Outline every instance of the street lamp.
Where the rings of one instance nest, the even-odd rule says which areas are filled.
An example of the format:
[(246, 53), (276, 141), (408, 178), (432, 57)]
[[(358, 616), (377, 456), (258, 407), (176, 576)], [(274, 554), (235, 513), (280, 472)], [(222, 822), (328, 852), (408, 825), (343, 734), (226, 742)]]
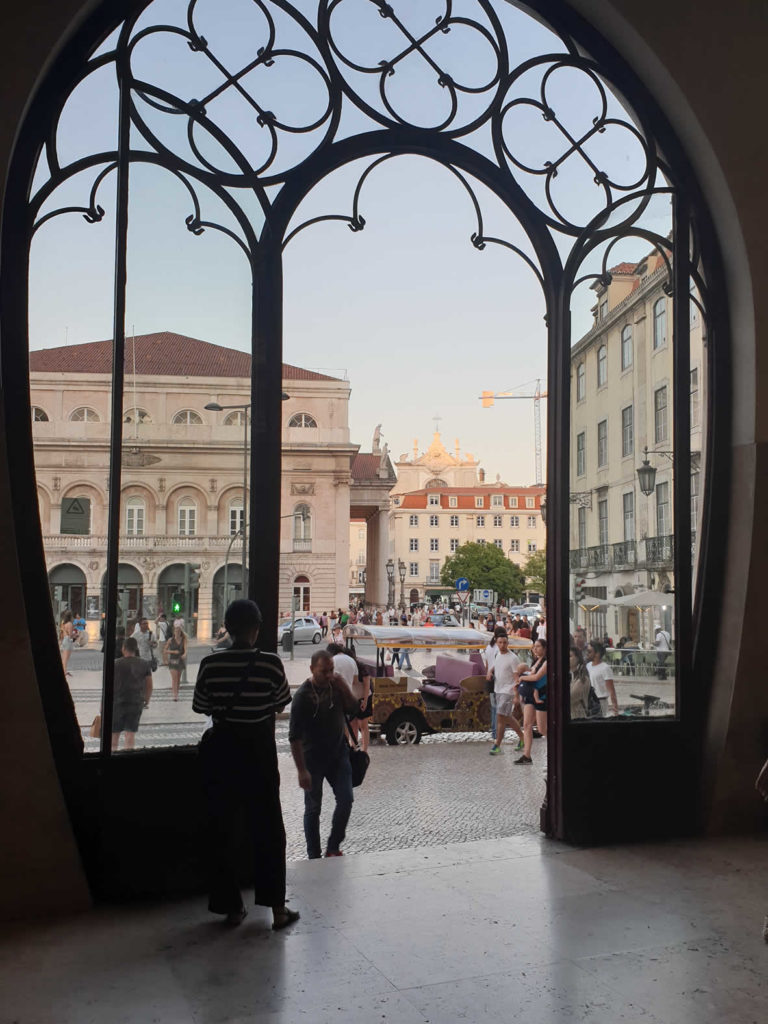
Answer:
[(395, 567), (393, 559), (389, 558), (386, 563), (386, 570), (388, 582), (388, 603), (390, 607), (394, 605), (394, 579)]
[[(247, 597), (246, 576), (247, 552), (247, 521), (246, 516), (248, 481), (248, 426), (251, 403), (239, 403), (223, 405), (213, 401), (205, 405), (205, 410), (219, 412), (230, 410), (239, 410), (243, 412), (244, 435), (243, 440), (243, 479), (242, 512), (240, 528), (242, 535), (241, 576), (241, 596)], [(225, 607), (228, 599), (227, 588), (227, 573), (228, 557), (225, 566), (224, 597)], [(282, 391), (282, 401), (287, 400), (290, 396)]]
[(398, 562), (398, 573), (400, 581), (400, 602), (401, 610), (405, 611), (404, 588), (404, 583), (406, 575), (406, 564), (401, 558)]

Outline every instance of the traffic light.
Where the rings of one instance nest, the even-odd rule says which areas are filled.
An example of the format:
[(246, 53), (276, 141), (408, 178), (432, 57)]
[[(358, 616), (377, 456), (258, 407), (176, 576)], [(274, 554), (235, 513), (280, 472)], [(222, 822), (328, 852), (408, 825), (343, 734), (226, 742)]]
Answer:
[(181, 614), (182, 608), (182, 596), (178, 593), (173, 593), (171, 601), (171, 610), (174, 615), (178, 615)]
[(577, 604), (581, 603), (584, 597), (584, 591), (586, 580), (582, 578), (574, 580), (574, 599)]
[(192, 590), (199, 589), (200, 581), (200, 575), (201, 567), (200, 563), (185, 563), (184, 568), (184, 590), (188, 595)]

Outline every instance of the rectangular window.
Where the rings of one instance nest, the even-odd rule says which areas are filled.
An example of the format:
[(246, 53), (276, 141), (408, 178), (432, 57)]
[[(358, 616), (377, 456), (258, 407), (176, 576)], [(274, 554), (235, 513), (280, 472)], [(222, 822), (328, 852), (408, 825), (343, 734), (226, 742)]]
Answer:
[(635, 521), (634, 498), (634, 492), (630, 491), (624, 493), (622, 497), (623, 507), (624, 541), (634, 541), (635, 537)]
[(510, 528), (519, 528), (520, 524), (520, 517), (517, 515), (511, 515), (510, 518)]
[(607, 465), (608, 459), (607, 420), (601, 420), (597, 426), (597, 464), (599, 468)]
[(510, 496), (508, 502), (510, 508), (518, 508), (518, 500), (517, 496)]
[(696, 471), (691, 474), (690, 483), (691, 517), (691, 530), (695, 533), (697, 528), (699, 505), (700, 472)]
[(576, 387), (576, 398), (577, 402), (584, 401), (586, 394), (586, 373), (585, 362), (580, 362), (577, 368)]
[(503, 550), (503, 540), (499, 538), (495, 538), (493, 542), (494, 546), (496, 546), (499, 550)]
[(494, 508), (503, 507), (503, 495), (491, 495), (491, 506)]
[(454, 553), (458, 550), (459, 546), (459, 538), (450, 538), (450, 553)]
[(502, 526), (502, 515), (493, 515), (493, 526), (497, 528)]
[(419, 519), (418, 515), (412, 514), (409, 517), (409, 527), (418, 527), (418, 519)]
[(587, 510), (583, 507), (579, 507), (577, 511), (578, 521), (578, 543), (579, 549), (583, 550), (587, 547), (586, 524), (586, 514)]
[(519, 553), (520, 549), (520, 543), (519, 539), (512, 539), (510, 542), (510, 551), (514, 553)]
[(633, 362), (633, 346), (632, 327), (628, 325), (623, 328), (621, 335), (621, 367), (622, 371), (626, 370), (632, 366)]
[(419, 573), (419, 566), (418, 562), (409, 562), (409, 577), (418, 577)]
[(666, 343), (667, 338), (666, 333), (666, 302), (665, 298), (661, 298), (653, 305), (653, 350), (663, 347)]
[(577, 435), (576, 458), (576, 476), (584, 476), (586, 472), (586, 433), (582, 432)]
[(531, 497), (526, 497), (525, 502), (526, 508), (535, 508), (535, 498)]
[(600, 302), (599, 309), (599, 319), (603, 320), (607, 317), (608, 309), (608, 301), (609, 300), (605, 299)]
[(193, 506), (181, 506), (178, 510), (178, 514), (179, 536), (194, 536), (196, 533), (196, 508)]
[(449, 496), (449, 508), (456, 508), (458, 505), (458, 501), (457, 496), (453, 495), (454, 496)]
[(655, 443), (666, 442), (668, 438), (668, 432), (667, 387), (664, 386), (657, 389), (654, 393), (654, 433)]
[(440, 505), (440, 494), (430, 494), (428, 497), (428, 505), (433, 507)]
[(670, 490), (668, 482), (656, 484), (656, 517), (657, 537), (663, 537), (668, 536), (671, 531), (670, 502)]
[(480, 528), (485, 527), (485, 515), (480, 515), (476, 517), (476, 526)]
[(61, 507), (60, 532), (64, 534), (75, 535), (90, 535), (90, 499), (82, 497), (62, 498)]
[(455, 528), (459, 526), (459, 515), (450, 515), (450, 527)]
[(417, 552), (419, 549), (419, 542), (418, 538), (411, 537), (409, 540), (409, 550), (412, 552)]
[(634, 449), (633, 406), (629, 405), (621, 410), (622, 432), (622, 457), (627, 457), (633, 455)]
[(476, 541), (480, 546), (485, 546), (487, 541), (483, 538), (481, 538)]
[(479, 496), (475, 496), (475, 508), (484, 508), (484, 501), (483, 497)]
[(440, 579), (440, 564), (439, 560), (430, 560), (429, 567), (429, 581), (432, 583), (439, 583)]
[(529, 554), (537, 551), (537, 542), (529, 540), (527, 546), (527, 550)]
[(606, 385), (607, 381), (607, 345), (601, 345), (597, 352), (597, 387), (599, 388)]
[(527, 516), (527, 524), (528, 528), (537, 528), (537, 518), (534, 516)]
[(603, 499), (598, 502), (598, 511), (599, 543), (602, 547), (608, 544), (608, 503), (607, 499)]
[(697, 428), (700, 424), (700, 404), (699, 395), (698, 368), (694, 368), (690, 370), (690, 423), (691, 429)]
[(145, 511), (143, 505), (137, 505), (133, 506), (129, 505), (126, 509), (126, 534), (129, 536), (140, 536), (144, 535), (144, 517)]
[(430, 539), (430, 552), (437, 552), (439, 549), (439, 539), (434, 537)]
[(243, 511), (242, 507), (232, 506), (229, 514), (230, 522), (230, 536), (235, 536), (242, 529), (243, 515)]
[(439, 517), (436, 515), (430, 515), (429, 519), (429, 523), (430, 527), (438, 527), (439, 523)]

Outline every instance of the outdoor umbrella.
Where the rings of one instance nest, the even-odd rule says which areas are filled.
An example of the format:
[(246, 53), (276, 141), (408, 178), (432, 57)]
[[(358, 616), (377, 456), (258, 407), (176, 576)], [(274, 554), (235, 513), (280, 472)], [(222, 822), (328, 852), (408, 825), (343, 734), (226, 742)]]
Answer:
[(650, 590), (642, 590), (616, 599), (613, 603), (622, 606), (634, 606), (639, 608), (658, 607), (669, 607), (674, 605), (674, 595), (670, 593), (659, 592)]

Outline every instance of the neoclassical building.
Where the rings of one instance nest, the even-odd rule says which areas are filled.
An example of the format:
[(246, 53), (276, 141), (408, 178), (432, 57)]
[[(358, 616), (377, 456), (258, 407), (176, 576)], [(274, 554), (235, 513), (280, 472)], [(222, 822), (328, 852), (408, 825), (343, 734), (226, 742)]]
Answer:
[[(529, 555), (546, 547), (546, 533), (540, 505), (547, 489), (542, 486), (521, 487), (508, 485), (497, 478), (493, 484), (486, 483), (485, 472), (472, 454), (462, 454), (457, 440), (452, 454), (444, 446), (439, 432), (435, 432), (431, 444), (425, 452), (420, 452), (415, 440), (412, 455), (402, 454), (396, 465), (398, 479), (391, 496), (390, 519), (391, 556), (397, 565), (404, 562), (403, 598), (406, 604), (414, 604), (438, 598), (452, 589), (442, 585), (440, 573), (444, 561), (464, 543), (493, 544), (505, 553), (510, 560), (522, 566)], [(398, 595), (401, 581), (397, 578)]]
[[(126, 356), (120, 541), (119, 606), (124, 621), (142, 611), (151, 618), (179, 601), (198, 637), (208, 637), (222, 619), (224, 606), (241, 591), (244, 445), (244, 409), (232, 408), (249, 402), (250, 355), (170, 332), (160, 332), (129, 339)], [(91, 635), (97, 634), (103, 605), (102, 587), (106, 565), (107, 489), (111, 377), (111, 340), (33, 351), (30, 356), (35, 464), (46, 559), (56, 616), (67, 607), (87, 618)], [(286, 364), (283, 368), (283, 452), (280, 607), (288, 610), (293, 595), (302, 611), (347, 604), (351, 461), (359, 447), (350, 443), (348, 423), (349, 382)]]

